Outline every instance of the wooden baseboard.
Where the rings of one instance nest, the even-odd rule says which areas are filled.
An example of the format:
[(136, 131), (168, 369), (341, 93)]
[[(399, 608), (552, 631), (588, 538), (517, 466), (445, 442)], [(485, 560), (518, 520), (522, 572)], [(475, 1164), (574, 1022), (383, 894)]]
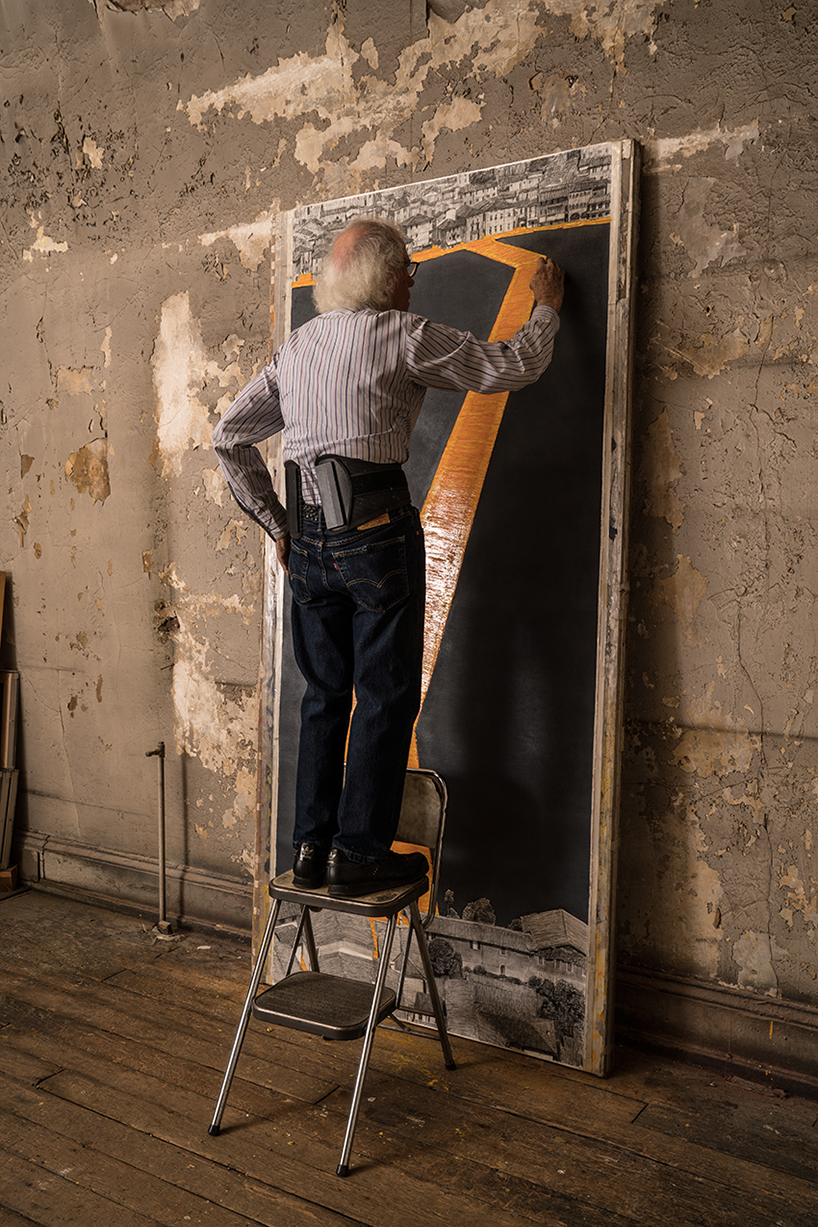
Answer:
[[(14, 860), (18, 867), (20, 883), (132, 912), (156, 919), (159, 905), (158, 859), (91, 847), (81, 843), (28, 831), (17, 836), (14, 843)], [(165, 864), (166, 919), (214, 927), (244, 937), (251, 931), (253, 889), (251, 880), (233, 878), (185, 865)]]
[(682, 978), (620, 966), (616, 977), (616, 1033), (618, 1041), (648, 1046), (677, 1057), (712, 1066), (786, 1090), (814, 1096), (818, 1090), (818, 1009), (809, 1005), (789, 1003), (771, 997), (688, 978)]

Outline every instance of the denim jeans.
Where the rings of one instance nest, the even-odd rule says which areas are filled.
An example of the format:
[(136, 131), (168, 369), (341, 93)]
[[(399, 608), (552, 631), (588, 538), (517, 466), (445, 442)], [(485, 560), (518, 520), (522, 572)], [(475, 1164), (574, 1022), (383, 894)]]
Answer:
[(397, 829), (413, 726), (420, 704), (425, 596), (425, 552), (418, 510), (408, 505), (388, 513), (389, 521), (374, 527), (327, 534), (320, 516), (317, 522), (304, 518), (303, 535), (290, 543), (289, 578), (293, 598), (291, 620), (295, 659), (307, 685), (302, 704), (296, 787), (294, 847), (310, 840), (325, 850), (335, 846), (357, 863), (385, 858)]

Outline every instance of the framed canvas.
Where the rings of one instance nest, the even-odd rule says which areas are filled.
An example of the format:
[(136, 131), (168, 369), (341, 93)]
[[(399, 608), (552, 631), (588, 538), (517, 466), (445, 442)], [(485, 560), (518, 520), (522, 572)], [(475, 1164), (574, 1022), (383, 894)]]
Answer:
[[(634, 255), (637, 223), (638, 149), (632, 142), (614, 142), (332, 201), (310, 204), (279, 216), (273, 258), (273, 348), (314, 313), (311, 287), (331, 239), (355, 217), (381, 215), (399, 225), (418, 264), (410, 310), (492, 340), (509, 338), (530, 314), (532, 270), (541, 254), (566, 269), (565, 296), (553, 361), (540, 379), (522, 392), (486, 396), (429, 390), (404, 468), (426, 532), (428, 603), (425, 632), (423, 699), (409, 764), (432, 769), (445, 779), (449, 798), (438, 910), (430, 925), (433, 959), (451, 1033), (509, 1047), (603, 1075), (609, 1066), (632, 358)], [(266, 913), (266, 878), (289, 867), (301, 684), (289, 643), (289, 593), (274, 577), (274, 553), (268, 541), (256, 916), (258, 926)], [(366, 978), (370, 974), (377, 928), (348, 926), (322, 934), (335, 964), (321, 969)], [(410, 972), (408, 1016), (419, 1023), (426, 1019), (422, 970)], [(270, 440), (268, 464), (283, 489), (280, 441)], [(322, 946), (321, 924), (338, 926), (339, 918), (316, 916), (316, 937)]]

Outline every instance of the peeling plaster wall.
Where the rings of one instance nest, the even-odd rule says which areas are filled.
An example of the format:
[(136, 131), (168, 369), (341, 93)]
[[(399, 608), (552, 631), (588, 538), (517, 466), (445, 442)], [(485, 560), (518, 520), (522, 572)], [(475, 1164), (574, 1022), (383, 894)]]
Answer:
[(569, 0), (404, 1), (258, 5), (245, 0), (40, 0), (3, 0), (2, 246), (4, 364), (0, 404), (5, 457), (3, 564), (12, 579), (3, 661), (22, 670), (22, 830), (132, 855), (155, 856), (155, 771), (145, 753), (163, 739), (168, 747), (169, 858), (201, 873), (247, 882), (253, 859), (262, 553), (258, 534), (227, 498), (208, 436), (236, 389), (268, 358), (270, 225), (279, 208), (627, 136), (644, 145), (630, 573), (631, 591), (618, 926), (620, 963), (818, 1007), (818, 862), (813, 832), (818, 792), (816, 745), (816, 316), (816, 24), (811, 5), (740, 0), (628, 0), (602, 7)]

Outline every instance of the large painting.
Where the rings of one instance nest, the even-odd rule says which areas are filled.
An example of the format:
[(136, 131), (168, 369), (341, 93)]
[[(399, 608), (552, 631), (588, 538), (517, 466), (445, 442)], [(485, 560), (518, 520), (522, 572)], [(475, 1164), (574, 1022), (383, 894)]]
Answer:
[[(446, 781), (449, 799), (438, 912), (430, 924), (431, 949), (451, 1032), (604, 1074), (609, 1062), (611, 944), (620, 716), (633, 265), (638, 167), (635, 146), (622, 141), (299, 208), (278, 219), (273, 272), (274, 347), (315, 312), (310, 289), (328, 243), (352, 218), (383, 215), (402, 227), (417, 270), (410, 310), (493, 340), (509, 337), (534, 306), (528, 283), (539, 255), (549, 255), (566, 270), (566, 292), (552, 364), (536, 384), (513, 395), (428, 391), (405, 470), (426, 534), (428, 595), (422, 703), (409, 765), (433, 769)], [(262, 748), (263, 820), (257, 912), (264, 913), (266, 874), (289, 868), (301, 683), (289, 644), (289, 596), (270, 583), (265, 616), (266, 702)], [(378, 929), (332, 913), (315, 916), (323, 970), (368, 976)], [(411, 1019), (425, 1022), (425, 991), (419, 966), (404, 997)], [(281, 458), (271, 446), (269, 465), (279, 479)]]

